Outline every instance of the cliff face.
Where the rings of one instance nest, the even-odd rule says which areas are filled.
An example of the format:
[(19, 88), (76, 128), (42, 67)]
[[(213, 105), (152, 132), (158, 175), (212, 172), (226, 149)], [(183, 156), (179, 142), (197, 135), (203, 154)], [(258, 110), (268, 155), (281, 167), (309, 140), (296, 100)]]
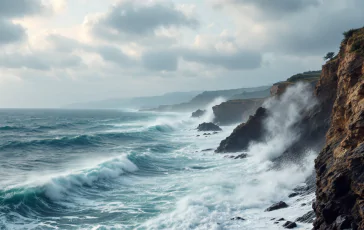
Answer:
[(248, 119), (250, 115), (255, 113), (254, 112), (263, 104), (264, 100), (265, 99), (243, 99), (239, 100), (231, 100), (215, 106), (211, 109), (213, 109), (214, 117), (214, 123), (216, 123), (220, 125), (227, 125), (236, 123), (240, 123)]
[(364, 229), (364, 29), (360, 29), (352, 33), (342, 44), (339, 55), (333, 60), (329, 61), (323, 68), (323, 72), (317, 90), (317, 95), (329, 101), (335, 99), (331, 117), (331, 124), (326, 137), (326, 145), (319, 155), (315, 162), (317, 184), (316, 195), (316, 201), (313, 206), (316, 213), (317, 218), (314, 223), (314, 229)]

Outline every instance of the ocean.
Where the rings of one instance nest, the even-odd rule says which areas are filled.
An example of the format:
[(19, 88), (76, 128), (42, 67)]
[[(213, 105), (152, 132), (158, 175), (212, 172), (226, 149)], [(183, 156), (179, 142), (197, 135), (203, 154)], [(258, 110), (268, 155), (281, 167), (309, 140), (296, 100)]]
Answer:
[[(233, 159), (214, 153), (219, 143), (231, 133), (235, 126), (223, 126), (223, 131), (213, 135), (204, 135), (196, 130), (198, 124), (211, 118), (211, 114), (199, 119), (192, 119), (188, 113), (165, 113), (143, 112), (128, 110), (73, 110), (51, 109), (1, 109), (0, 117), (0, 229), (198, 229), (283, 229), (283, 223), (273, 224), (272, 218), (283, 218), (293, 220), (309, 211), (314, 194), (310, 194), (299, 198), (287, 198), (293, 188), (304, 183), (306, 177), (312, 172), (315, 153), (307, 154), (307, 163), (300, 166), (288, 165), (279, 169), (272, 169), (270, 160), (266, 158), (267, 149), (277, 142), (267, 142), (265, 148), (252, 148), (255, 152), (245, 159)], [(263, 211), (272, 204), (283, 199), (290, 207), (272, 212)], [(311, 225), (298, 223), (298, 229), (311, 229)], [(239, 216), (246, 220), (231, 220)]]

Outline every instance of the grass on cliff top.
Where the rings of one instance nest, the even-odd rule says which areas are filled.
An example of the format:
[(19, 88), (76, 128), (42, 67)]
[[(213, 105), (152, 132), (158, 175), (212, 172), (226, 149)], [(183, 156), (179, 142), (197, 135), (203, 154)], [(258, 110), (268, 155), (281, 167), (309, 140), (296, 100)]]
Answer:
[(343, 43), (351, 44), (351, 47), (350, 52), (354, 52), (361, 55), (364, 55), (364, 27), (356, 29), (352, 29), (348, 31), (343, 33), (344, 37)]
[(303, 81), (310, 82), (316, 80), (318, 80), (321, 74), (321, 70), (317, 71), (310, 71), (297, 74), (292, 76), (286, 80), (288, 82), (295, 83), (299, 81)]

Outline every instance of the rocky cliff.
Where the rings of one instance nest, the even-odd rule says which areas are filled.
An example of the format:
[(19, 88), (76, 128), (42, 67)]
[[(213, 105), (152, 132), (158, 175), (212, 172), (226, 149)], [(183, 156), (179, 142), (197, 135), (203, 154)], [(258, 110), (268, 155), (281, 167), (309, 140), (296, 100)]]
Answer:
[(225, 102), (222, 103), (213, 107), (214, 119), (214, 123), (216, 123), (220, 125), (228, 125), (242, 122), (248, 120), (249, 116), (255, 113), (256, 110), (263, 104), (264, 100), (265, 99), (259, 98), (261, 99), (250, 99), (232, 100)]
[(221, 142), (220, 145), (215, 152), (221, 153), (228, 152), (237, 152), (246, 149), (251, 141), (259, 141), (263, 140), (264, 129), (263, 122), (267, 115), (267, 110), (261, 107), (257, 109), (255, 114), (249, 118), (247, 122), (241, 124), (235, 128), (231, 135)]
[[(317, 90), (317, 94), (321, 97), (330, 100), (334, 100), (331, 118), (331, 123), (326, 138), (326, 144), (324, 148), (320, 153), (315, 163), (317, 185), (316, 194), (316, 201), (313, 206), (316, 213), (317, 217), (314, 223), (314, 229), (364, 229), (364, 28), (357, 30), (352, 30), (345, 34), (346, 37), (341, 46), (339, 55), (323, 66), (323, 70)], [(326, 87), (327, 91), (322, 87)]]

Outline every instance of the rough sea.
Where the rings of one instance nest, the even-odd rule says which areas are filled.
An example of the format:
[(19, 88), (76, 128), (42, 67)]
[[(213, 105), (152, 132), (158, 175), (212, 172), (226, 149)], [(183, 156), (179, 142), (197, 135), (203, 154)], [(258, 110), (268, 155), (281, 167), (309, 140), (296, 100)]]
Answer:
[[(272, 170), (268, 155), (281, 144), (281, 138), (291, 138), (292, 133), (283, 133), (277, 130), (278, 135), (264, 143), (252, 147), (248, 158), (235, 160), (213, 152), (219, 143), (231, 133), (235, 126), (223, 126), (223, 131), (217, 134), (205, 136), (197, 132), (196, 128), (198, 124), (211, 118), (211, 113), (200, 119), (189, 118), (191, 114), (142, 112), (127, 110), (1, 109), (0, 114), (0, 229), (185, 229), (283, 229), (283, 223), (273, 224), (272, 218), (283, 218), (293, 220), (309, 211), (314, 194), (298, 198), (287, 198), (295, 186), (301, 185), (312, 171), (315, 153), (308, 153), (305, 166), (288, 165), (278, 170)], [(289, 204), (289, 208), (271, 212), (263, 212), (270, 204), (282, 200)], [(311, 225), (298, 223), (298, 229), (311, 229)], [(243, 217), (244, 221), (230, 219), (238, 216)], [(282, 118), (282, 123), (290, 120)]]

